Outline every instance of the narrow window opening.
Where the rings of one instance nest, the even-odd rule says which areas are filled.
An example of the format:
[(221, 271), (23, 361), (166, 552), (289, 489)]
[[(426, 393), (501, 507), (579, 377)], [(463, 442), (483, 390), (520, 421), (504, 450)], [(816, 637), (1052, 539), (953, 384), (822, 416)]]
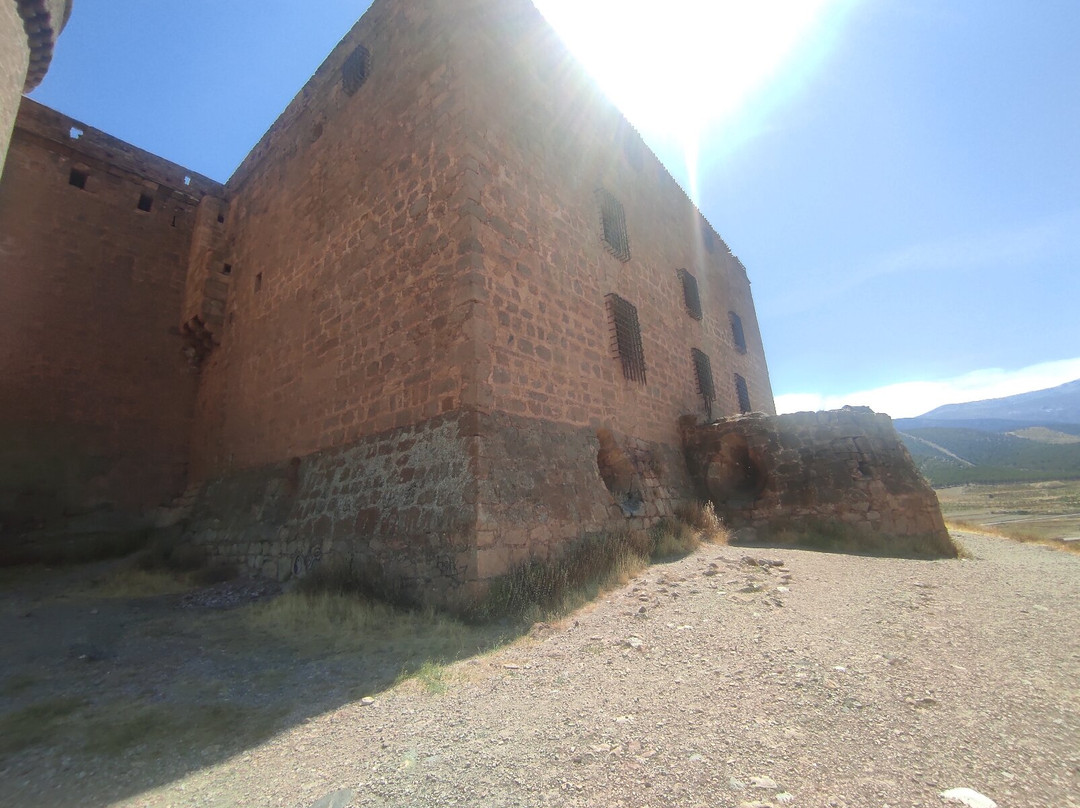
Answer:
[(644, 169), (643, 145), (636, 131), (628, 126), (623, 132), (622, 145), (624, 154), (629, 165), (636, 171), (640, 172)]
[[(225, 263), (220, 273), (226, 276), (230, 276), (233, 268), (231, 264)], [(261, 278), (261, 275), (258, 277)]]
[(702, 222), (702, 238), (706, 251), (710, 254), (715, 253), (717, 244), (717, 238), (711, 226), (706, 222)]
[(139, 201), (137, 206), (140, 211), (148, 212), (152, 211), (153, 199), (150, 195), (144, 193), (140, 195)]
[(630, 380), (646, 384), (646, 370), (637, 307), (615, 294), (606, 295), (614, 332), (614, 347), (621, 361), (625, 377)]
[(733, 311), (729, 313), (734, 344), (739, 353), (745, 353), (747, 349), (743, 327), (741, 319), (739, 315)]
[(171, 222), (171, 226), (175, 228), (177, 225), (178, 216), (175, 214), (172, 218)]
[(751, 410), (751, 404), (746, 381), (741, 375), (735, 374), (734, 376), (739, 408), (741, 413), (749, 413)]
[(704, 401), (705, 412), (708, 420), (712, 421), (713, 403), (715, 396), (715, 388), (710, 359), (705, 353), (697, 349), (692, 349), (691, 354), (694, 367), (698, 390)]
[(683, 288), (685, 308), (690, 316), (697, 320), (702, 320), (703, 314), (700, 298), (699, 288), (695, 277), (685, 269), (679, 269), (678, 274)]
[(217, 221), (219, 224), (223, 224), (225, 222), (225, 218), (223, 214), (219, 213), (217, 217)]
[(370, 73), (370, 53), (364, 46), (358, 46), (345, 61), (342, 68), (343, 77), (342, 84), (344, 92), (349, 96), (354, 95), (366, 81)]
[(630, 251), (627, 233), (624, 208), (618, 200), (603, 188), (597, 190), (597, 197), (600, 203), (603, 240), (608, 251), (621, 261), (626, 262), (630, 260)]
[(255, 292), (261, 291), (263, 279), (262, 272), (256, 274), (254, 286)]
[(73, 140), (77, 140), (84, 134), (84, 130), (74, 126), (69, 129), (69, 137)]
[(85, 189), (88, 178), (88, 172), (87, 172), (72, 168), (69, 177), (69, 183), (70, 185), (80, 189)]

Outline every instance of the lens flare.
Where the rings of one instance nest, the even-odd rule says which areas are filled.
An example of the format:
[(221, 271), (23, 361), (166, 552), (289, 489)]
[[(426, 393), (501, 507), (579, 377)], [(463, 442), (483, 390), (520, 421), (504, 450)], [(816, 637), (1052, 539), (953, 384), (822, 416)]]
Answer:
[(693, 200), (697, 202), (702, 159), (721, 160), (759, 131), (763, 114), (800, 87), (829, 49), (845, 12), (859, 0), (669, 0), (663, 4), (641, 0), (534, 0), (539, 9), (602, 88), (676, 175), (681, 175)]

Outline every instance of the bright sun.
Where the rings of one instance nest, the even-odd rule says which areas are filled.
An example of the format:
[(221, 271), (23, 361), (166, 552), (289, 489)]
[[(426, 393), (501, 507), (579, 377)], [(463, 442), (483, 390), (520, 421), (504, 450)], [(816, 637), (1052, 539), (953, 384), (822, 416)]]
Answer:
[(750, 103), (764, 95), (789, 89), (822, 53), (838, 15), (829, 13), (852, 4), (851, 0), (603, 0), (534, 0), (536, 5), (616, 105), (653, 145), (680, 150), (695, 199), (699, 149), (705, 137), (719, 137), (733, 143), (747, 136), (737, 131)]

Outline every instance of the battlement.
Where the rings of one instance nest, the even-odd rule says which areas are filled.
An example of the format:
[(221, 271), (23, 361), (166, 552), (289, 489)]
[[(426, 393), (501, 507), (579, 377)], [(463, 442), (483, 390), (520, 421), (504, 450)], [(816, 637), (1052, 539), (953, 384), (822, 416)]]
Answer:
[(225, 187), (220, 183), (130, 144), (43, 105), (29, 98), (23, 98), (16, 122), (16, 129), (19, 135), (33, 140), (41, 146), (91, 170), (98, 171), (115, 176), (125, 175), (158, 184), (173, 194), (194, 203), (206, 195), (221, 196)]

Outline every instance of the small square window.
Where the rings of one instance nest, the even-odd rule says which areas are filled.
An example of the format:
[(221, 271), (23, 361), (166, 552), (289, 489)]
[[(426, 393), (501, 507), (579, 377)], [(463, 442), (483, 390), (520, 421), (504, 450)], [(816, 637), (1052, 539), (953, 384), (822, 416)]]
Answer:
[(349, 96), (354, 95), (365, 83), (370, 73), (370, 53), (364, 46), (358, 46), (345, 61), (342, 68), (342, 86), (345, 93)]
[(635, 306), (615, 294), (606, 295), (614, 332), (615, 342), (614, 347), (621, 361), (625, 378), (646, 384), (646, 369), (637, 310)]
[(705, 353), (697, 349), (692, 349), (691, 354), (694, 367), (698, 390), (704, 401), (706, 414), (711, 421), (712, 415), (712, 405), (715, 398), (715, 387), (711, 367), (711, 361)]
[(735, 373), (734, 377), (739, 409), (741, 413), (749, 413), (751, 410), (751, 404), (746, 381), (741, 375)]
[(681, 281), (684, 295), (684, 301), (686, 309), (689, 315), (697, 320), (702, 320), (703, 314), (700, 298), (698, 285), (695, 277), (684, 269), (679, 269), (677, 273)]
[(140, 195), (137, 207), (139, 211), (150, 212), (153, 204), (153, 197), (145, 193)]
[(70, 185), (80, 189), (85, 189), (89, 174), (87, 172), (74, 168), (70, 170), (69, 179), (69, 183)]
[(734, 344), (738, 353), (746, 353), (747, 347), (742, 322), (740, 316), (732, 310), (729, 314)]
[(231, 264), (225, 263), (222, 268), (221, 273), (222, 275), (229, 276), (232, 274), (232, 270), (233, 268)]
[(596, 191), (601, 210), (602, 237), (608, 251), (621, 261), (626, 262), (630, 260), (630, 251), (626, 227), (625, 214), (622, 204), (608, 192), (601, 188)]

